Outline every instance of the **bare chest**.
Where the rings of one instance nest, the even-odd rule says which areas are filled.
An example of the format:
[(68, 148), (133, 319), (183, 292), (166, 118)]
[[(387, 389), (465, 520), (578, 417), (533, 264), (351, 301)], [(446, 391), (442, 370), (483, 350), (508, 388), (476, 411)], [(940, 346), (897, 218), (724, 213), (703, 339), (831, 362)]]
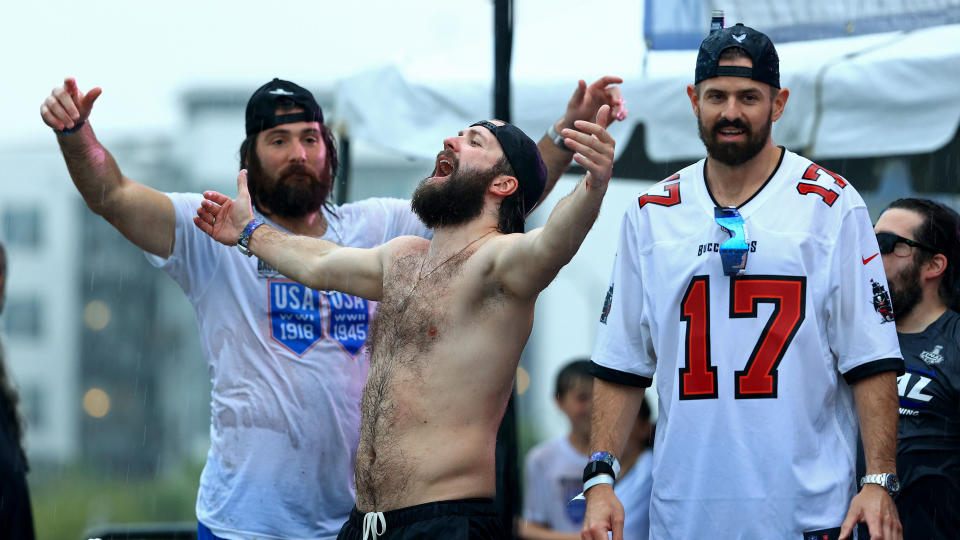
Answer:
[(423, 258), (416, 256), (400, 257), (385, 275), (384, 295), (380, 302), (371, 342), (371, 363), (394, 362), (405, 364), (427, 355), (441, 340), (448, 339), (450, 330), (459, 317), (465, 294), (462, 288), (464, 264), (470, 255), (462, 254), (433, 269), (421, 265)]

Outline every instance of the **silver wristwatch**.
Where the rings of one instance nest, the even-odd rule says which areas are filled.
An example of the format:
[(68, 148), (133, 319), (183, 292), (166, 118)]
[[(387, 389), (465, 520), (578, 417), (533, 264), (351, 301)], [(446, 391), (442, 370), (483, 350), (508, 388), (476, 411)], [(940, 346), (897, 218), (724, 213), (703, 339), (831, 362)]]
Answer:
[(881, 473), (877, 474), (866, 475), (860, 479), (860, 485), (861, 489), (865, 484), (876, 484), (885, 488), (892, 497), (898, 494), (900, 490), (900, 483), (898, 478), (895, 474), (889, 473)]
[(558, 133), (555, 127), (555, 124), (551, 124), (546, 132), (546, 136), (551, 139), (555, 146), (565, 151), (572, 151), (566, 146), (564, 137)]

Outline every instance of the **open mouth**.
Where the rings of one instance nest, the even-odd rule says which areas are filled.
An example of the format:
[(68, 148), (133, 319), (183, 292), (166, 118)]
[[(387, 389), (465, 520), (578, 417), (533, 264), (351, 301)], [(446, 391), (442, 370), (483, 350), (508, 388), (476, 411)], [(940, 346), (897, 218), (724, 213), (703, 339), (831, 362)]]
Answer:
[(455, 168), (454, 158), (450, 157), (445, 153), (438, 154), (433, 177), (436, 179), (444, 179), (450, 176)]

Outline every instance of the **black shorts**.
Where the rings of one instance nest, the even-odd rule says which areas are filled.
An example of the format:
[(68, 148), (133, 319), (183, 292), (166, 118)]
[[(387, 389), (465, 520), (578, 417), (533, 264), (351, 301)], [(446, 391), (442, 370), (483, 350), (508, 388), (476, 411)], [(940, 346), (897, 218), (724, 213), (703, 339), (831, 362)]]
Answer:
[[(498, 514), (493, 500), (485, 498), (473, 498), (458, 500), (432, 502), (385, 512), (383, 512), (386, 524), (385, 532), (376, 536), (377, 540), (437, 539), (464, 540), (496, 540), (509, 538), (503, 527), (502, 520)], [(348, 520), (341, 529), (337, 540), (363, 540), (364, 514), (354, 507)]]

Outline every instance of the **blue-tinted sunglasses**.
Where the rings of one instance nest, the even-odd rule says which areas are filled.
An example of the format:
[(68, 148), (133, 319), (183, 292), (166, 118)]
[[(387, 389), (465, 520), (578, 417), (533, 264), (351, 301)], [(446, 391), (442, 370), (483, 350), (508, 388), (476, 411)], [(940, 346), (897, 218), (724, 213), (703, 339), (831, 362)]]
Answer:
[(746, 238), (743, 218), (736, 208), (719, 208), (715, 209), (715, 220), (725, 232), (732, 237), (720, 245), (721, 260), (724, 274), (728, 276), (741, 275), (745, 270), (749, 248)]

